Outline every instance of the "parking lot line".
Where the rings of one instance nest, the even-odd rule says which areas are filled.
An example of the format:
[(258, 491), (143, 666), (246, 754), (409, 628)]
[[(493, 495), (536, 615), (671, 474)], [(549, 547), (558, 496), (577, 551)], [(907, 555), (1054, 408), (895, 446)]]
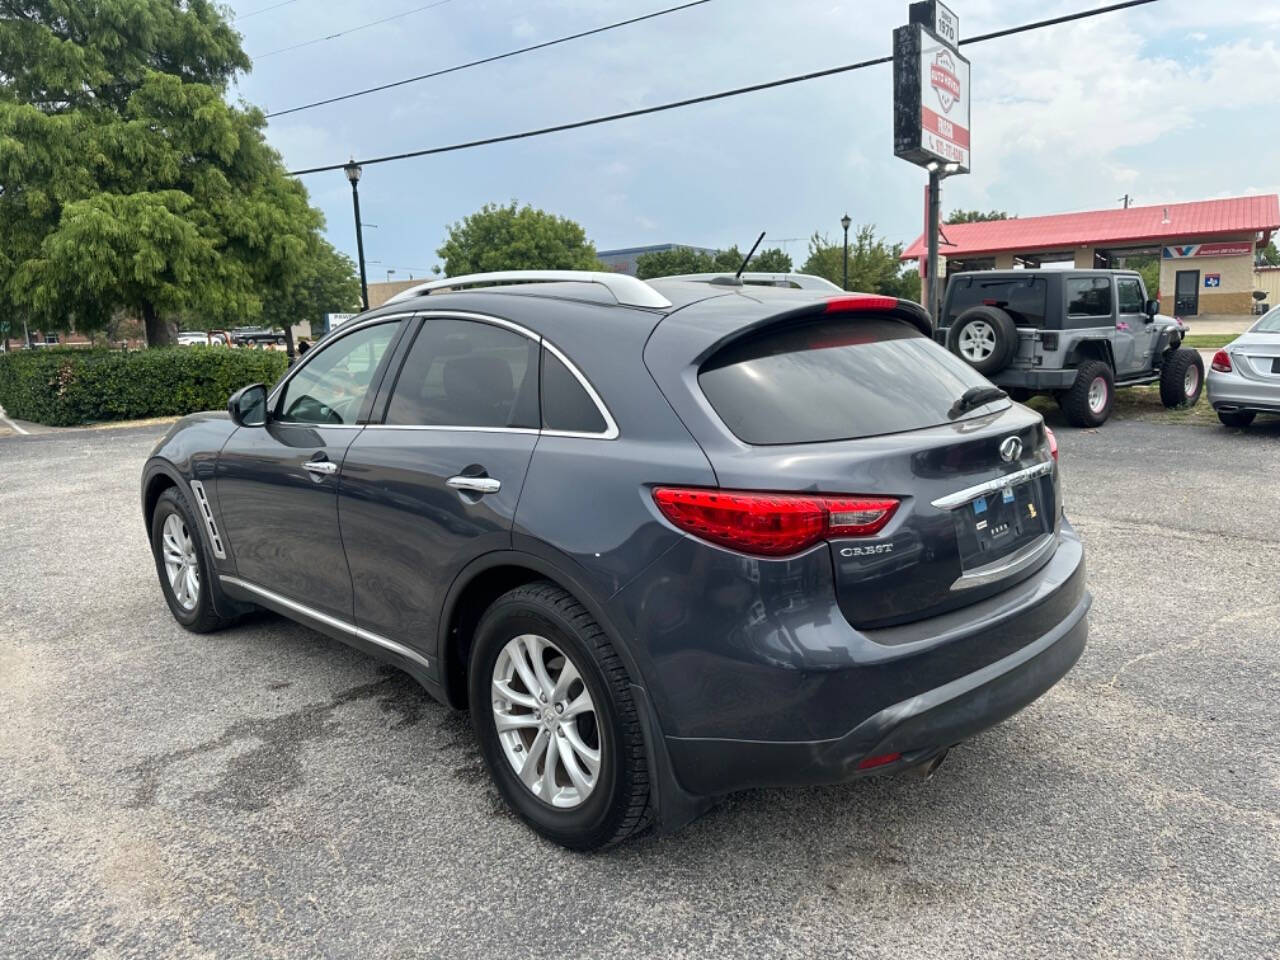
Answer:
[(0, 421), (14, 431), (20, 435), (29, 435), (30, 432), (21, 427), (6, 416), (3, 407), (0, 407)]

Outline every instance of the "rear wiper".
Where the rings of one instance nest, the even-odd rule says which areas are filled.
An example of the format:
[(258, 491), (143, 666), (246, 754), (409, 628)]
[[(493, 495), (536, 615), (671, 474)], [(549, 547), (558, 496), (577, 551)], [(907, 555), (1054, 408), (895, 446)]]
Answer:
[(976, 386), (967, 390), (957, 399), (948, 412), (948, 419), (955, 419), (970, 410), (987, 403), (1005, 398), (1009, 395), (1000, 388), (993, 386)]

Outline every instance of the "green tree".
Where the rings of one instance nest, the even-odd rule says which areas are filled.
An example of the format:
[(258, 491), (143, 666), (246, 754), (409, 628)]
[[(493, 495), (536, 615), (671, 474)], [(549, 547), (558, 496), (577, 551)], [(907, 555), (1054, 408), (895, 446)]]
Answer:
[(597, 268), (596, 250), (580, 225), (573, 221), (512, 201), (508, 206), (487, 204), (478, 211), (449, 226), (447, 239), (436, 252), (442, 260), (445, 277), (504, 270), (592, 270)]
[(996, 221), (1010, 219), (1010, 215), (1004, 211), (992, 210), (984, 212), (979, 210), (969, 210), (955, 209), (946, 219), (946, 224), (956, 224), (978, 222)]
[(169, 317), (183, 311), (228, 324), (260, 315), (264, 291), (287, 288), (299, 275), (322, 221), (298, 182), (286, 176), (279, 157), (263, 139), (264, 118), (259, 110), (227, 103), (227, 84), (250, 63), (218, 6), (208, 0), (98, 0), (94, 3), (29, 0), (10, 9), (0, 28), (0, 308), (42, 330), (102, 330), (119, 310), (143, 318), (150, 346), (170, 342)]
[(1274, 266), (1280, 265), (1280, 251), (1278, 251), (1274, 240), (1267, 242), (1266, 246), (1258, 250), (1257, 260), (1260, 265)]
[[(874, 225), (860, 225), (851, 239), (849, 247), (849, 289), (853, 291), (884, 294), (919, 301), (920, 295), (920, 279), (917, 272), (903, 264), (900, 259), (903, 249), (902, 244), (890, 244), (876, 236)], [(815, 232), (810, 240), (809, 255), (800, 272), (820, 276), (838, 285), (843, 281), (843, 242), (831, 243), (826, 236)]]
[[(642, 279), (702, 273), (737, 273), (745, 255), (735, 246), (710, 254), (685, 247), (677, 247), (671, 250), (643, 254), (637, 258), (637, 276)], [(748, 272), (792, 272), (791, 257), (779, 248), (761, 250), (752, 259), (746, 268)]]
[(287, 284), (271, 292), (264, 298), (262, 316), (263, 322), (272, 328), (284, 330), (288, 355), (295, 356), (292, 325), (307, 320), (315, 331), (326, 313), (356, 311), (360, 300), (360, 285), (355, 265), (351, 259), (335, 250), (326, 240), (316, 236), (313, 247), (296, 276)]
[[(640, 255), (637, 259), (637, 276), (641, 279), (648, 279), (689, 274), (717, 272), (716, 258), (712, 255), (686, 247), (676, 247), (670, 250), (657, 251)], [(733, 269), (737, 268), (736, 262)]]

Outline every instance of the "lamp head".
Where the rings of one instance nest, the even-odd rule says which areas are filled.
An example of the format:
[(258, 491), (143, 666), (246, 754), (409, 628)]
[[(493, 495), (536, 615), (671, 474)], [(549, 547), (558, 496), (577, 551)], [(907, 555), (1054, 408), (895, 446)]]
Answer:
[(361, 166), (352, 159), (350, 162), (343, 167), (345, 173), (347, 178), (352, 184), (356, 184), (360, 179), (362, 172)]
[(841, 219), (840, 221), (842, 228), (846, 231), (850, 228), (852, 221), (847, 212)]

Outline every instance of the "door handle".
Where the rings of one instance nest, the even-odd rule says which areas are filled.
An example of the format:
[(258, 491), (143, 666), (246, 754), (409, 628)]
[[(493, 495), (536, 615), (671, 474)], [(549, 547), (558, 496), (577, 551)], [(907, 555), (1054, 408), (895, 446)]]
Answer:
[(338, 470), (338, 465), (331, 461), (313, 461), (303, 463), (304, 469), (314, 474), (327, 476), (336, 474)]
[(501, 482), (494, 478), (486, 477), (464, 476), (459, 475), (449, 478), (446, 482), (449, 487), (456, 490), (473, 492), (479, 494), (486, 494), (497, 493), (501, 488)]

